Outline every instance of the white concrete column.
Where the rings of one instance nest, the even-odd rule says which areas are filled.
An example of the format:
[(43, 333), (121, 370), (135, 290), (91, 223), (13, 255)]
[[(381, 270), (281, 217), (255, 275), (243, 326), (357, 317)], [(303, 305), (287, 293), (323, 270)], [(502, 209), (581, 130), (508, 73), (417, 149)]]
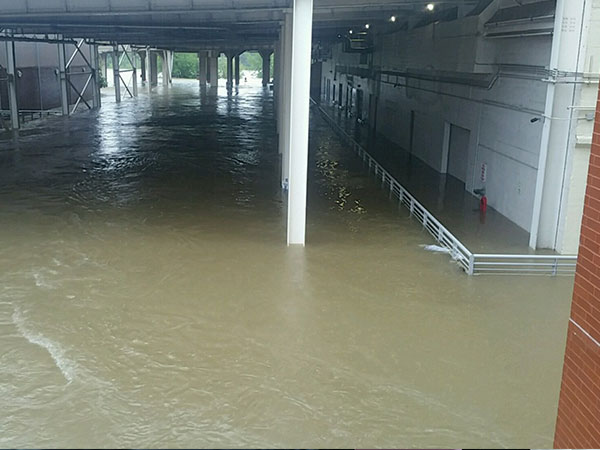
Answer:
[(17, 90), (16, 83), (17, 85), (16, 61), (14, 41), (6, 41), (7, 66), (8, 88), (8, 96), (10, 112), (11, 124), (12, 130), (18, 130), (20, 126), (19, 119), (19, 114)]
[[(66, 54), (65, 45), (62, 43), (58, 43), (58, 54), (59, 74), (60, 80), (61, 102), (62, 115), (69, 115), (70, 112), (68, 96), (68, 87), (66, 67)], [(62, 39), (62, 36), (59, 36), (59, 39)]]
[(119, 69), (119, 58), (118, 45), (113, 46), (113, 52), (111, 53), (113, 65), (114, 84), (115, 94), (115, 98), (117, 103), (121, 102), (121, 83)]
[[(576, 101), (579, 85), (572, 83), (563, 83), (559, 79), (548, 82), (547, 93), (539, 157), (530, 236), (530, 247), (561, 250), (561, 223), (564, 227), (564, 218), (568, 212), (568, 173), (576, 141), (574, 114), (573, 105)], [(585, 72), (582, 48), (585, 44), (590, 2), (585, 0), (557, 0), (554, 30), (550, 64), (549, 69), (567, 72)]]
[(282, 72), (281, 103), (281, 122), (282, 120), (281, 132), (279, 136), (279, 148), (282, 155), (281, 180), (283, 190), (287, 190), (289, 185), (289, 163), (290, 141), (290, 110), (291, 72), (292, 50), (292, 32), (293, 22), (291, 13), (286, 13), (284, 17), (283, 33)]
[(310, 80), (311, 68), (313, 0), (294, 0), (293, 13), (291, 78), (291, 98), (290, 145), (288, 211), (288, 245), (305, 245), (308, 157)]
[(199, 71), (199, 82), (200, 86), (206, 86), (207, 82), (207, 69), (208, 71), (207, 62), (207, 52), (198, 52), (199, 63), (198, 67)]

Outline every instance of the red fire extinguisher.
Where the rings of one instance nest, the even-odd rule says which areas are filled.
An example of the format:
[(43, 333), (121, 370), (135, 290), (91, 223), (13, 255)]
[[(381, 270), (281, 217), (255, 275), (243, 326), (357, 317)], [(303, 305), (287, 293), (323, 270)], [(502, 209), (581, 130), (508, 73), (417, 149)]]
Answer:
[(483, 214), (484, 213), (487, 211), (487, 197), (484, 195), (483, 195), (480, 200), (480, 210)]

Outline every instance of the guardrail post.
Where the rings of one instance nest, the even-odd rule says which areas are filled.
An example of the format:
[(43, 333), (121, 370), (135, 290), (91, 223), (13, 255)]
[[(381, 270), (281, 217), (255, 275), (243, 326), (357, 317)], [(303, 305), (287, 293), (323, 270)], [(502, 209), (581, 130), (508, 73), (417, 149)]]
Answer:
[(469, 263), (468, 270), (467, 274), (470, 276), (474, 275), (474, 271), (475, 257), (472, 253), (469, 257)]

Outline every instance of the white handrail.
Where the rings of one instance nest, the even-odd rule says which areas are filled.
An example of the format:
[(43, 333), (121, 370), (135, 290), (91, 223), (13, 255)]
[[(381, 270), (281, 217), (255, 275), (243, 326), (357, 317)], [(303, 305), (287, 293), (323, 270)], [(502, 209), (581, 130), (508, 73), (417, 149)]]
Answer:
[(410, 215), (416, 218), (441, 246), (447, 249), (452, 257), (468, 275), (492, 273), (545, 274), (555, 275), (562, 274), (572, 274), (576, 269), (577, 255), (539, 255), (517, 254), (474, 254), (463, 244), (405, 188), (356, 141), (332, 119), (322, 107), (318, 106), (320, 111), (327, 121), (334, 129), (353, 149), (368, 167), (369, 174), (374, 167), (374, 174), (377, 179), (381, 179), (382, 187), (389, 186), (390, 196), (394, 195), (399, 201), (399, 205), (403, 205), (410, 211)]

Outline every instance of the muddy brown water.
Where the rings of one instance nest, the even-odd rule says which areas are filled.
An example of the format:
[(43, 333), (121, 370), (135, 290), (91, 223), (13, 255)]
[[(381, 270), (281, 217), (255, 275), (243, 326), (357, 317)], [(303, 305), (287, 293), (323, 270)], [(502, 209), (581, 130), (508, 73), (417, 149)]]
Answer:
[(571, 278), (466, 277), (447, 257), (422, 250), (432, 239), (365, 176), (358, 161), (316, 114), (312, 117), (307, 247), (285, 247), (285, 197), (280, 190), (272, 96), (259, 88), (242, 88), (235, 94), (202, 95), (194, 81), (176, 81), (174, 86), (116, 104), (107, 96), (100, 112), (48, 120), (22, 131), (18, 140), (0, 137), (0, 447), (363, 447), (549, 447), (552, 442), (572, 284)]

